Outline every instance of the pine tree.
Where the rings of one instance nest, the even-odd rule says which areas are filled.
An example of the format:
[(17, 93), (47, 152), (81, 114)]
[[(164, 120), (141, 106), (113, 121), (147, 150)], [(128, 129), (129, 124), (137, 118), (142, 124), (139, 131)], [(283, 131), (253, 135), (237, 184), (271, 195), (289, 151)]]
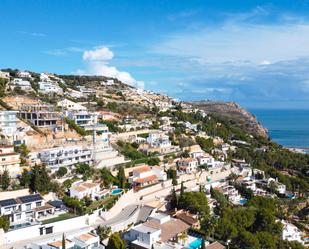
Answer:
[(175, 188), (173, 188), (171, 194), (170, 205), (171, 209), (173, 209), (177, 208), (178, 204), (177, 196), (176, 193)]
[(38, 165), (35, 165), (32, 169), (32, 171), (30, 183), (29, 187), (32, 193), (33, 192), (37, 192), (41, 191), (41, 186), (40, 173), (40, 169)]
[(66, 249), (66, 241), (64, 233), (63, 232), (62, 241), (62, 249)]
[(118, 180), (121, 188), (124, 188), (125, 186), (126, 180), (124, 168), (123, 166), (120, 166), (118, 170), (117, 177)]
[(3, 190), (7, 190), (10, 185), (10, 180), (11, 182), (10, 178), (9, 173), (7, 169), (5, 169), (1, 177), (1, 182), (2, 188)]
[(184, 193), (184, 185), (182, 180), (181, 184), (180, 193), (180, 197), (182, 197)]

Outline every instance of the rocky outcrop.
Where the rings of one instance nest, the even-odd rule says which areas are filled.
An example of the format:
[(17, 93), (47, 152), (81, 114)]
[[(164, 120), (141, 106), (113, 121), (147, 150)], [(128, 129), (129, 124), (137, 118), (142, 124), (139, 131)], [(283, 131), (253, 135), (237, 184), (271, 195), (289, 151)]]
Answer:
[(261, 125), (257, 120), (255, 116), (237, 104), (233, 102), (224, 102), (202, 101), (192, 102), (192, 105), (205, 111), (206, 113), (219, 115), (230, 120), (235, 124), (245, 131), (255, 136), (260, 136), (268, 138), (268, 130)]

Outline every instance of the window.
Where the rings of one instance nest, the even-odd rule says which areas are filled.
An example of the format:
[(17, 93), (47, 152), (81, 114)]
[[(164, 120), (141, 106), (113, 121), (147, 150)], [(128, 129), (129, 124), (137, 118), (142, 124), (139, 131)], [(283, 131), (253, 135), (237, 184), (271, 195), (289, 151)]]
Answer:
[(45, 229), (46, 233), (47, 234), (49, 234), (53, 233), (53, 227), (48, 227)]
[(42, 206), (42, 202), (36, 202), (36, 207), (38, 207)]
[(16, 216), (16, 220), (20, 220), (21, 218), (21, 214), (16, 214), (15, 218)]
[(31, 203), (27, 204), (26, 205), (26, 210), (31, 210)]

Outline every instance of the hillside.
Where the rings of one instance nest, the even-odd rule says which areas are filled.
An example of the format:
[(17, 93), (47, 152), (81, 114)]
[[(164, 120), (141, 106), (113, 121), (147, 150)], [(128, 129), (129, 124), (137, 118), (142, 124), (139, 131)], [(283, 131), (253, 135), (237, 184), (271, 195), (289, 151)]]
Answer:
[(202, 101), (198, 101), (190, 103), (194, 106), (203, 110), (207, 113), (216, 115), (221, 116), (228, 119), (237, 126), (250, 134), (257, 136), (261, 136), (268, 139), (268, 133), (267, 129), (262, 126), (258, 121), (255, 116), (241, 107), (237, 104), (232, 102), (224, 102)]

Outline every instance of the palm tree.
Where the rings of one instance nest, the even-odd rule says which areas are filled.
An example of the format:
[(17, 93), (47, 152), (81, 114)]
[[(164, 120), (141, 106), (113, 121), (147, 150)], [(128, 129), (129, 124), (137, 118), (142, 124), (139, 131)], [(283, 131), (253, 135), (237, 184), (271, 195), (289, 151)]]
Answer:
[(186, 232), (181, 233), (178, 237), (182, 242), (184, 246), (185, 244), (185, 243), (188, 238), (188, 236)]

